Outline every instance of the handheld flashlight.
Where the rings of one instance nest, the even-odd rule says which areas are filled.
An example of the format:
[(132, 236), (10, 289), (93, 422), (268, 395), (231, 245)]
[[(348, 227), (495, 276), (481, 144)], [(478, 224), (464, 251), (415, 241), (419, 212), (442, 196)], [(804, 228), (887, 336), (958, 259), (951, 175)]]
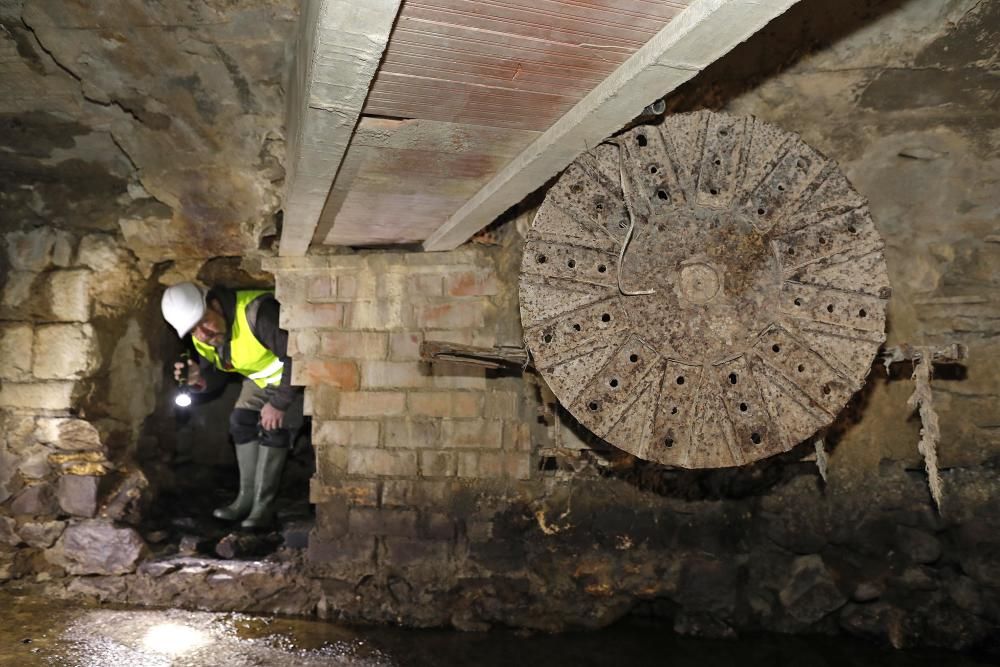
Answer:
[(178, 388), (174, 400), (176, 406), (184, 408), (191, 406), (192, 400), (190, 393), (190, 388), (187, 382), (188, 363), (191, 355), (185, 350), (180, 356), (179, 361), (183, 364), (178, 382)]

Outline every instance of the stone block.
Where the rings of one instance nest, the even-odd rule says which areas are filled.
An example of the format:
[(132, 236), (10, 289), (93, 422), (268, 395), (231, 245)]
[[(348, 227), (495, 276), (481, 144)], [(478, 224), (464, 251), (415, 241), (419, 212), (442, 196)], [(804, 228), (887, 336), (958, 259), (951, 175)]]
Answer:
[(532, 450), (531, 429), (531, 425), (527, 423), (509, 421), (504, 423), (504, 432), (503, 449), (510, 451), (515, 451), (529, 452)]
[(282, 305), (279, 318), (281, 327), (289, 331), (310, 328), (321, 328), (338, 329), (342, 327), (344, 322), (345, 303), (315, 304), (288, 303)]
[(81, 239), (77, 254), (77, 265), (86, 267), (98, 272), (111, 273), (121, 271), (122, 267), (128, 265), (129, 261), (128, 253), (119, 245), (114, 236), (107, 234), (89, 234)]
[(40, 548), (50, 548), (62, 534), (66, 526), (66, 521), (44, 521), (42, 522), (27, 522), (22, 525), (18, 532), (22, 540), (31, 547)]
[(313, 429), (312, 440), (315, 445), (361, 446), (374, 447), (378, 445), (379, 439), (380, 424), (376, 421), (358, 421), (336, 420), (325, 421), (317, 419), (313, 421)]
[(483, 393), (475, 392), (440, 391), (436, 392), (412, 392), (408, 394), (408, 412), (414, 416), (472, 418), (477, 416), (481, 413), (483, 404)]
[(417, 472), (417, 465), (416, 452), (403, 450), (367, 449), (358, 448), (350, 451), (348, 455), (348, 474), (371, 476), (415, 476)]
[(54, 265), (63, 266), (68, 265), (72, 249), (72, 238), (68, 233), (46, 226), (24, 231), (9, 232), (5, 236), (5, 245), (9, 262), (14, 269), (35, 272), (42, 271)]
[(376, 360), (385, 359), (387, 354), (388, 334), (372, 332), (339, 332), (323, 332), (320, 339), (319, 354), (323, 356), (350, 359), (357, 359)]
[[(35, 281), (39, 277), (39, 273), (28, 271), (12, 271), (7, 275), (5, 284), (2, 285), (2, 306), (9, 308), (18, 308), (33, 296), (37, 298), (38, 294), (33, 288)], [(29, 316), (26, 312), (24, 316)]]
[(99, 478), (95, 476), (71, 475), (63, 475), (59, 479), (57, 496), (60, 507), (69, 515), (87, 518), (91, 518), (95, 516), (97, 509)]
[(394, 420), (385, 420), (383, 426), (383, 446), (391, 448), (414, 448), (438, 447), (440, 440), (438, 423), (433, 421), (417, 421), (396, 419)]
[(68, 410), (73, 406), (72, 395), (74, 382), (15, 383), (5, 382), (0, 388), (0, 407), (47, 410)]
[(480, 329), (485, 325), (486, 313), (489, 304), (483, 300), (464, 300), (460, 302), (453, 301), (429, 304), (416, 307), (415, 312), (416, 323), (419, 328), (426, 329)]
[(336, 288), (336, 292), (338, 297), (346, 299), (351, 299), (359, 297), (359, 286), (358, 277), (351, 275), (342, 275), (337, 277)]
[(358, 391), (360, 392), (342, 392), (339, 396), (339, 403), (338, 412), (341, 417), (381, 417), (401, 415), (405, 412), (405, 394), (400, 392)]
[(28, 324), (17, 323), (0, 325), (0, 357), (3, 361), (0, 365), (0, 379), (7, 380), (22, 381), (30, 378), (33, 349), (33, 327)]
[(470, 420), (450, 420), (442, 423), (441, 445), (445, 447), (472, 447), (486, 449), (499, 449), (503, 441), (503, 422), (496, 420), (472, 419)]
[(38, 327), (35, 332), (33, 374), (39, 379), (78, 379), (93, 373), (100, 365), (99, 353), (96, 335), (92, 326), (88, 324), (55, 324)]
[(434, 569), (440, 569), (448, 564), (450, 557), (450, 542), (444, 541), (418, 539), (402, 537), (387, 537), (383, 539), (384, 549), (383, 559), (386, 564), (393, 567), (406, 567), (418, 565), (424, 565)]
[(21, 543), (21, 539), (16, 530), (17, 525), (15, 520), (5, 515), (0, 515), (0, 545), (12, 546), (16, 546)]
[(444, 292), (446, 296), (462, 297), (469, 296), (492, 296), (498, 294), (499, 289), (496, 273), (490, 270), (480, 269), (481, 270), (456, 272), (447, 274), (444, 279)]
[(383, 507), (411, 507), (440, 506), (446, 504), (452, 495), (448, 482), (437, 480), (393, 480), (387, 479), (382, 482), (381, 503)]
[(51, 562), (65, 568), (70, 574), (81, 575), (95, 574), (104, 575), (126, 574), (134, 571), (139, 561), (146, 553), (145, 543), (133, 528), (117, 528), (110, 521), (86, 520), (67, 527), (54, 547), (45, 553), (45, 558)]
[(351, 508), (349, 515), (349, 530), (352, 535), (386, 535), (408, 537), (415, 537), (417, 533), (417, 512), (413, 510), (397, 509), (362, 508)]
[(450, 477), (455, 475), (457, 458), (454, 452), (438, 450), (419, 451), (419, 460), (420, 474), (425, 477)]
[(0, 503), (6, 502), (20, 487), (21, 481), (17, 475), (17, 465), (19, 461), (19, 457), (11, 452), (3, 444), (2, 440), (0, 440)]
[(90, 320), (91, 310), (91, 301), (90, 290), (91, 272), (86, 270), (70, 270), (68, 271), (56, 271), (49, 275), (47, 282), (47, 295), (53, 318), (58, 321), (75, 322), (84, 322)]
[(456, 526), (454, 520), (447, 514), (436, 512), (426, 512), (421, 515), (418, 525), (420, 536), (426, 539), (437, 540), (450, 540), (454, 538), (456, 531)]
[(379, 493), (379, 482), (375, 480), (345, 479), (341, 478), (329, 484), (323, 484), (314, 476), (310, 481), (310, 502), (315, 504), (334, 501), (343, 503), (348, 506), (374, 507), (378, 505)]
[(418, 332), (398, 332), (389, 335), (389, 359), (395, 361), (401, 361), (408, 360), (415, 361), (420, 359), (420, 346), (423, 341), (423, 334)]
[(525, 480), (530, 478), (531, 470), (531, 459), (528, 453), (488, 452), (476, 452), (458, 451), (457, 471), (458, 477), (490, 479), (508, 478)]
[(792, 564), (789, 580), (779, 593), (779, 598), (788, 615), (803, 624), (810, 624), (818, 621), (828, 614), (843, 606), (847, 601), (838, 588), (820, 556), (815, 554), (797, 557)]
[(41, 479), (47, 476), (51, 470), (51, 465), (48, 459), (50, 449), (38, 443), (27, 448), (21, 452), (21, 459), (17, 467), (22, 476), (27, 479)]
[(41, 442), (63, 450), (78, 451), (94, 451), (103, 449), (100, 433), (94, 425), (82, 419), (39, 417), (35, 423), (34, 437)]
[(51, 485), (43, 483), (25, 487), (13, 497), (10, 508), (12, 515), (26, 515), (35, 516), (56, 514), (58, 507)]
[(292, 367), (292, 384), (298, 386), (307, 386), (324, 385), (338, 389), (352, 391), (358, 389), (360, 381), (358, 367), (353, 361), (307, 358), (294, 359)]

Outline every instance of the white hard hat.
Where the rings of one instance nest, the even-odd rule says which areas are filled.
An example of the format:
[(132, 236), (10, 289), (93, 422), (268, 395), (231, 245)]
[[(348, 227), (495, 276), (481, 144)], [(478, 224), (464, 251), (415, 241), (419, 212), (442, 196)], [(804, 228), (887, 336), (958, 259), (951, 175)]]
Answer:
[(205, 292), (198, 286), (190, 282), (184, 282), (167, 288), (162, 296), (161, 309), (164, 317), (177, 331), (180, 337), (185, 336), (201, 319), (205, 312)]

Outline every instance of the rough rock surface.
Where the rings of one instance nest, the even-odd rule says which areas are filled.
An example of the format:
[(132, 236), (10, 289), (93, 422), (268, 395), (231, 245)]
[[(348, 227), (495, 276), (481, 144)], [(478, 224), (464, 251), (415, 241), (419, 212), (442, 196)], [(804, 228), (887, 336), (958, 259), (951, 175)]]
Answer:
[(46, 558), (52, 563), (63, 567), (69, 574), (84, 575), (96, 574), (105, 575), (125, 574), (134, 571), (140, 559), (145, 554), (146, 544), (135, 530), (127, 527), (120, 528), (107, 521), (92, 520), (69, 524), (53, 549), (46, 552)]

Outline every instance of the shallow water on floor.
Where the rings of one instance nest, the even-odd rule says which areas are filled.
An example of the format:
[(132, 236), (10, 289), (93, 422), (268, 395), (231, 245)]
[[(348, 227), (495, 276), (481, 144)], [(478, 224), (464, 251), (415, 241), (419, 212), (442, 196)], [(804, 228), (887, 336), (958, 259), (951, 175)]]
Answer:
[(692, 640), (648, 628), (616, 628), (602, 631), (551, 636), (522, 636), (508, 632), (472, 633), (403, 630), (394, 628), (355, 628), (323, 622), (245, 614), (113, 608), (18, 596), (0, 592), (0, 665), (67, 667), (233, 667), (254, 666), (271, 667), (329, 665), (356, 667), (445, 667), (471, 665), (487, 667), (529, 667), (535, 665), (584, 667), (609, 665), (691, 667), (782, 667), (789, 664), (798, 667), (973, 667), (989, 663), (955, 654), (937, 651), (895, 651), (848, 640), (810, 637), (754, 636), (732, 641)]

